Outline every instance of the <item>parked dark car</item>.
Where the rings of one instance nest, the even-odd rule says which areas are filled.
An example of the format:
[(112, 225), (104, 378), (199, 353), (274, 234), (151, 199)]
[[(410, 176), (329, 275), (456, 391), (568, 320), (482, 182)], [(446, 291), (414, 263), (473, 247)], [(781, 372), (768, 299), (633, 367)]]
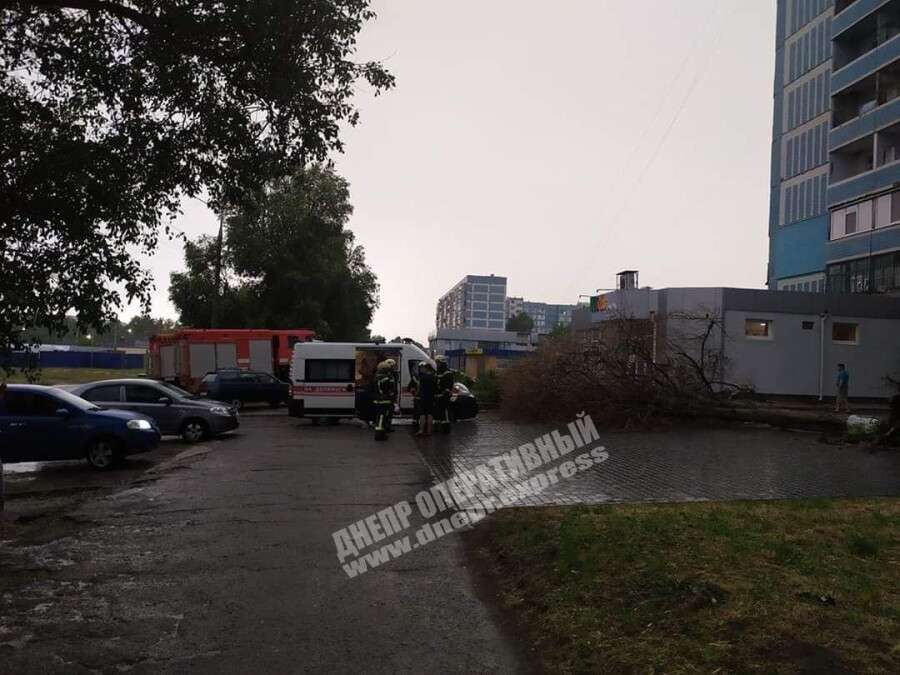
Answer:
[(8, 385), (0, 400), (0, 458), (7, 463), (85, 459), (96, 469), (105, 470), (116, 466), (126, 455), (150, 451), (156, 447), (160, 439), (160, 430), (153, 420), (137, 413), (114, 410), (105, 410), (68, 392), (52, 387), (33, 385)]
[(210, 436), (218, 435), (239, 428), (238, 412), (226, 403), (197, 396), (170, 384), (146, 379), (119, 379), (94, 382), (70, 388), (72, 393), (104, 408), (127, 410), (140, 413), (154, 420), (163, 435), (180, 435), (186, 442), (196, 443)]
[(202, 378), (200, 385), (200, 394), (209, 398), (229, 402), (234, 408), (239, 409), (246, 403), (253, 402), (264, 402), (275, 408), (290, 399), (290, 385), (267, 373), (235, 369), (223, 369), (209, 373)]

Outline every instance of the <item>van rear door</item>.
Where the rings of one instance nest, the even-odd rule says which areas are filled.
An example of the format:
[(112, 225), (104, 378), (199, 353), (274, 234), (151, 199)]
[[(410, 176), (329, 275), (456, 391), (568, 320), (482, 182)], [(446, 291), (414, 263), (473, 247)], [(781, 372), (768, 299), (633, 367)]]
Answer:
[[(373, 406), (377, 365), (385, 359), (393, 358), (401, 368), (402, 353), (400, 348), (392, 348), (375, 345), (356, 347), (355, 372), (355, 400), (357, 416), (365, 420), (374, 420)], [(398, 381), (398, 401), (399, 399), (400, 385)]]

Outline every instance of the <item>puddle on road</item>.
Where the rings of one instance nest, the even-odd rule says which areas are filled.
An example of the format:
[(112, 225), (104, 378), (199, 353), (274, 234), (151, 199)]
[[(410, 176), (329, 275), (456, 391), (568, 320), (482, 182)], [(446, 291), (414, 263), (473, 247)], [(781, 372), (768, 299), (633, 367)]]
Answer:
[(61, 465), (74, 466), (82, 463), (80, 460), (68, 462), (33, 462), (9, 464), (3, 464), (3, 474), (23, 474), (34, 473), (46, 470), (51, 470), (55, 467), (52, 465)]

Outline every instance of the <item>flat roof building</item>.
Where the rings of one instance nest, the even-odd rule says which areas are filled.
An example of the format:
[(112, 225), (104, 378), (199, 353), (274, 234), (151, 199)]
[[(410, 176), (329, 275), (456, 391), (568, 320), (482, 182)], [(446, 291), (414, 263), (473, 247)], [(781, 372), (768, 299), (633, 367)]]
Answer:
[(838, 363), (845, 363), (851, 374), (851, 397), (886, 398), (898, 391), (887, 378), (900, 378), (900, 298), (820, 293), (784, 293), (753, 289), (721, 288), (647, 288), (603, 294), (603, 302), (596, 303), (588, 324), (580, 312), (574, 328), (590, 339), (593, 331), (603, 340), (603, 324), (621, 319), (646, 321), (648, 339), (652, 339), (654, 358), (665, 359), (666, 346), (678, 343), (685, 352), (696, 350), (702, 339), (706, 349), (715, 354), (720, 382), (751, 389), (763, 394), (813, 396), (834, 396), (834, 374)]
[(467, 275), (438, 300), (436, 315), (436, 329), (453, 328), (473, 328), (505, 331), (505, 312), (507, 281), (505, 277), (491, 275), (487, 276)]

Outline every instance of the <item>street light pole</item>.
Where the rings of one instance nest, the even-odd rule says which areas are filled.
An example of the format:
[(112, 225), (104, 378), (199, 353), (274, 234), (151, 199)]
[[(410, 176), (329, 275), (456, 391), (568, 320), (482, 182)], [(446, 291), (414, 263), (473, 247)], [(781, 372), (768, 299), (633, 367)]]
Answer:
[(224, 211), (220, 211), (219, 218), (219, 227), (216, 248), (216, 255), (214, 271), (215, 283), (213, 299), (211, 311), (210, 324), (210, 328), (218, 328), (220, 307), (221, 278), (222, 274), (222, 258), (223, 246), (224, 224)]

